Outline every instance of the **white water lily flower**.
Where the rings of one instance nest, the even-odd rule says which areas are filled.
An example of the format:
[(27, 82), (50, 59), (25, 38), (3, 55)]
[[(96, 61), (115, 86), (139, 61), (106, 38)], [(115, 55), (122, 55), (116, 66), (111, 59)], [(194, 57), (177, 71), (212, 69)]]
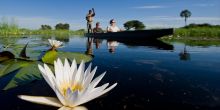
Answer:
[(57, 40), (49, 39), (48, 40), (52, 48), (56, 48), (55, 49), (60, 47), (63, 43), (63, 42)]
[(94, 99), (108, 92), (114, 88), (117, 84), (117, 83), (113, 84), (112, 86), (108, 87), (109, 83), (107, 83), (101, 86), (97, 87), (96, 87), (103, 77), (104, 77), (105, 73), (104, 73), (92, 80), (95, 74), (97, 67), (95, 67), (91, 72), (91, 63), (88, 67), (84, 72), (85, 65), (83, 61), (82, 61), (77, 70), (77, 64), (75, 60), (74, 59), (71, 65), (70, 65), (66, 58), (63, 66), (62, 62), (59, 58), (57, 61), (54, 61), (55, 74), (53, 74), (53, 73), (49, 67), (48, 67), (45, 63), (43, 68), (41, 65), (38, 65), (40, 71), (41, 71), (42, 75), (51, 88), (53, 89), (57, 96), (57, 98), (49, 97), (44, 97), (30, 96), (20, 95), (19, 98), (20, 98), (27, 101), (48, 105), (59, 107), (67, 107), (74, 108), (78, 106)]

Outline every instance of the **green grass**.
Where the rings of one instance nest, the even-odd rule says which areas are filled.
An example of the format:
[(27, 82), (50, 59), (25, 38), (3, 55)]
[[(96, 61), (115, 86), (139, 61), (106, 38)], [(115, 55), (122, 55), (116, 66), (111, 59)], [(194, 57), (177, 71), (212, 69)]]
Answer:
[(191, 24), (182, 28), (179, 28), (175, 29), (174, 34), (172, 35), (162, 37), (161, 40), (165, 41), (166, 42), (180, 42), (188, 45), (195, 46), (220, 46), (220, 26), (218, 25), (200, 24)]
[(208, 39), (212, 40), (216, 39), (220, 39), (220, 26), (218, 25), (201, 24), (190, 24), (190, 25), (180, 28), (176, 28), (173, 35), (171, 36), (165, 36), (164, 39), (184, 39), (201, 40), (206, 40)]
[(175, 29), (174, 37), (179, 37), (177, 36), (182, 37), (191, 37), (204, 38), (208, 38), (206, 37), (211, 38), (220, 38), (220, 28), (218, 27), (195, 27), (193, 28), (181, 28)]
[(67, 30), (40, 30), (42, 29), (37, 30), (23, 29), (19, 28), (19, 27), (14, 21), (10, 22), (9, 23), (7, 19), (3, 19), (5, 20), (0, 21), (0, 36), (4, 36), (8, 37), (12, 36), (15, 37), (13, 36), (19, 37), (23, 35), (55, 35), (59, 36), (76, 35), (84, 35), (85, 31), (84, 29), (76, 30), (77, 31)]
[(163, 39), (161, 40), (167, 43), (171, 43), (172, 44), (174, 42), (183, 43), (190, 46), (200, 46), (204, 47), (211, 46), (220, 46), (220, 39), (216, 40), (209, 40), (211, 39), (207, 40), (200, 40), (196, 39), (198, 40), (188, 39)]
[(0, 35), (3, 36), (17, 36), (19, 37), (21, 35), (55, 35), (60, 36), (75, 35), (84, 35), (84, 31), (80, 31), (64, 30), (36, 30), (20, 29), (15, 29), (11, 28), (3, 29), (0, 28)]

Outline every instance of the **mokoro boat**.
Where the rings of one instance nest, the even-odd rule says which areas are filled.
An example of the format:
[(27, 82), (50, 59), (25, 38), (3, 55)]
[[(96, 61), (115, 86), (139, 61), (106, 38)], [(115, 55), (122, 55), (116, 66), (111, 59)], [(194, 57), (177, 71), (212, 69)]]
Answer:
[(128, 31), (116, 32), (100, 33), (88, 33), (84, 35), (87, 37), (91, 37), (101, 39), (110, 39), (114, 40), (115, 39), (156, 39), (166, 35), (170, 35), (173, 34), (174, 29), (172, 28), (168, 28), (170, 29), (158, 29), (144, 30)]

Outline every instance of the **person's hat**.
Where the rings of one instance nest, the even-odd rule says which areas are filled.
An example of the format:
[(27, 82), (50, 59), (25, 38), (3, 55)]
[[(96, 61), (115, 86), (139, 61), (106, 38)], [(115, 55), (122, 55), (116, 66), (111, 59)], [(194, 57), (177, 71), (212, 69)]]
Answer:
[(96, 25), (99, 25), (100, 23), (101, 22), (96, 22)]
[(115, 23), (116, 22), (113, 18), (112, 20), (111, 18), (110, 23)]

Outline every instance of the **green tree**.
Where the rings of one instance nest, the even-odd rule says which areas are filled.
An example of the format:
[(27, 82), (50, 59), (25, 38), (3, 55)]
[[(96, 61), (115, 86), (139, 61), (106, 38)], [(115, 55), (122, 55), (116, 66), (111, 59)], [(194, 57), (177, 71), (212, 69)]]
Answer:
[(124, 26), (126, 30), (131, 30), (129, 29), (134, 28), (136, 30), (141, 30), (145, 29), (145, 25), (141, 22), (137, 20), (132, 20), (130, 21), (126, 21), (128, 22), (124, 23)]
[(41, 30), (51, 30), (53, 28), (51, 26), (47, 25), (41, 25)]
[(189, 10), (185, 9), (186, 10), (181, 11), (180, 16), (183, 17), (184, 17), (185, 23), (185, 27), (187, 24), (187, 17), (188, 19), (191, 15), (191, 12)]
[(57, 30), (69, 30), (70, 26), (69, 24), (65, 23), (66, 24), (60, 23), (56, 25), (55, 28)]

